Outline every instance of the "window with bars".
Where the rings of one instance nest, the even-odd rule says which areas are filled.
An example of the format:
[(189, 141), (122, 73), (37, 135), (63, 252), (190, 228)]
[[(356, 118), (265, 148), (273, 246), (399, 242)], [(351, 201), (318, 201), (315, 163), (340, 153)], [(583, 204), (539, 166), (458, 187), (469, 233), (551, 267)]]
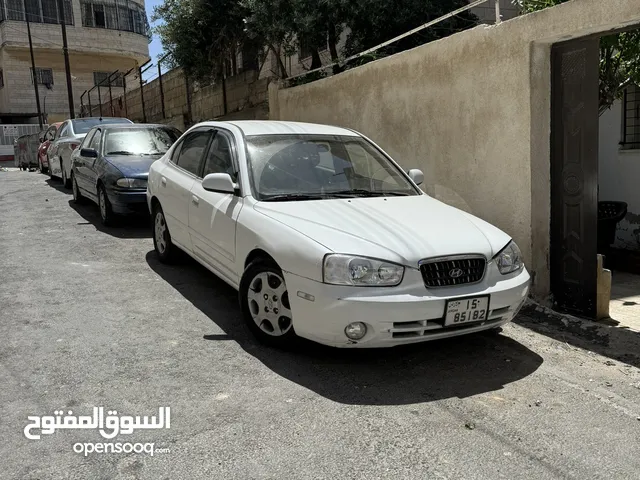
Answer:
[[(43, 85), (51, 86), (54, 84), (53, 77), (53, 72), (51, 68), (43, 68), (35, 67), (35, 75), (37, 83)], [(32, 84), (33, 82), (33, 69), (31, 69), (32, 75)]]
[[(94, 80), (94, 86), (108, 87), (109, 85), (108, 77), (113, 73), (111, 72), (93, 72)], [(124, 80), (123, 73), (119, 72), (111, 77), (111, 87), (124, 87)]]
[[(54, 24), (58, 23), (58, 9), (57, 0), (27, 0), (23, 2), (23, 0), (0, 0), (0, 21), (6, 20), (24, 21), (28, 18), (29, 22), (36, 23), (47, 23)], [(64, 20), (67, 25), (74, 25), (73, 11), (72, 6), (72, 0), (63, 0)], [(25, 15), (25, 3), (26, 5), (26, 18)]]
[(627, 88), (624, 93), (623, 100), (623, 112), (622, 147), (626, 149), (640, 149), (640, 86), (633, 85)]
[(123, 31), (129, 31), (147, 36), (149, 28), (144, 7), (128, 0), (81, 0), (82, 20), (83, 26), (90, 27), (111, 29)]

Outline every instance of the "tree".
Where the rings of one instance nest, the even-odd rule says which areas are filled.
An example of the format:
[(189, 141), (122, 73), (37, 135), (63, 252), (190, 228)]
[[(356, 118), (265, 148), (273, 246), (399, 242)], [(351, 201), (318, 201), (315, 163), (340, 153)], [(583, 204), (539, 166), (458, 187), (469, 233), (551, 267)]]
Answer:
[(222, 78), (226, 61), (233, 58), (246, 39), (244, 20), (247, 13), (237, 0), (165, 0), (163, 4), (154, 8), (152, 21), (163, 20), (162, 24), (155, 29), (166, 51), (170, 52), (170, 60), (174, 66), (181, 66), (188, 75), (197, 80), (206, 82)]
[[(362, 0), (357, 2), (350, 2), (348, 9), (348, 24), (351, 30), (345, 48), (345, 55), (350, 56), (366, 50), (459, 8), (468, 5), (468, 0), (396, 0), (392, 2), (385, 0)], [(387, 47), (379, 53), (391, 54), (421, 45), (466, 29), (479, 23), (477, 17), (468, 11), (460, 14), (407, 37)]]
[[(626, 88), (633, 84), (640, 85), (640, 29), (611, 35), (601, 38), (600, 43), (599, 105), (600, 116), (612, 106), (615, 101), (621, 98)], [(515, 0), (525, 14), (563, 3), (568, 0)]]

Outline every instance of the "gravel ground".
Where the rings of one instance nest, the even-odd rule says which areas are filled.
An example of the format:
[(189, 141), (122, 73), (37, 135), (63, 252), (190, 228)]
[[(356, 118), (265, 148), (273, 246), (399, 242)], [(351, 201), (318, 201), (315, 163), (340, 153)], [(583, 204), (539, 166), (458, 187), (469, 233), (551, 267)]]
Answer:
[[(355, 351), (310, 347), (301, 352), (284, 352), (259, 346), (242, 325), (234, 291), (191, 260), (169, 267), (157, 263), (146, 219), (133, 218), (109, 230), (100, 226), (96, 206), (74, 206), (69, 192), (39, 173), (0, 171), (0, 439), (0, 477), (22, 479), (68, 478), (231, 479), (449, 478), (454, 479), (575, 478), (636, 479), (640, 470), (640, 370), (630, 349), (640, 346), (633, 332), (618, 332), (614, 343), (606, 333), (547, 320), (544, 316), (524, 315), (497, 336), (477, 335), (389, 350)], [(73, 410), (74, 414), (89, 414), (95, 405), (130, 415), (154, 415), (161, 406), (171, 406), (171, 429), (140, 431), (105, 441), (96, 430), (63, 430), (31, 441), (22, 433), (30, 415), (51, 415), (55, 409)], [(73, 446), (79, 442), (154, 442), (155, 448), (170, 450), (156, 454), (76, 453)]]

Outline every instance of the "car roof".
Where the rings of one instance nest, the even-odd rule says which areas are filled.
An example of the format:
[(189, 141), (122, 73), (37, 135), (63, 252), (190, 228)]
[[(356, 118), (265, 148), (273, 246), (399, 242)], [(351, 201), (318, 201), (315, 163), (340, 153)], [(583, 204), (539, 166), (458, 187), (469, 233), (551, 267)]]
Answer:
[(91, 120), (99, 120), (110, 119), (125, 120), (128, 122), (134, 123), (131, 120), (124, 117), (117, 117), (104, 116), (100, 116), (96, 117), (81, 117), (67, 120), (72, 121), (76, 120), (78, 121)]
[(360, 136), (355, 132), (341, 127), (319, 124), (299, 122), (281, 121), (270, 121), (245, 120), (239, 121), (205, 122), (201, 125), (219, 126), (226, 125), (233, 125), (242, 130), (244, 134), (248, 136), (257, 135), (269, 135), (302, 134), (353, 136)]
[(91, 128), (112, 129), (116, 128), (119, 129), (128, 129), (149, 128), (159, 128), (157, 127), (176, 128), (170, 125), (158, 124), (146, 124), (142, 123), (132, 124), (125, 123), (121, 124), (115, 123), (110, 123), (108, 124), (100, 124)]

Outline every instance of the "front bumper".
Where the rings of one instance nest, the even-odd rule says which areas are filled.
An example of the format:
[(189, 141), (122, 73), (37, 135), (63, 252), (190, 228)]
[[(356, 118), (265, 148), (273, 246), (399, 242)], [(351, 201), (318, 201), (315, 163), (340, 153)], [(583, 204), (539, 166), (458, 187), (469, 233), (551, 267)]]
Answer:
[[(285, 272), (285, 276), (295, 331), (300, 336), (322, 344), (337, 347), (362, 348), (388, 347), (462, 335), (498, 327), (507, 323), (515, 317), (528, 295), (530, 278), (526, 269), (512, 276), (499, 277), (499, 273), (486, 276), (481, 283), (436, 289), (427, 289), (418, 270), (407, 269), (402, 285), (390, 288), (368, 287), (346, 287), (329, 285)], [(456, 327), (444, 327), (444, 316), (446, 301), (455, 298), (481, 296), (490, 294), (489, 313), (485, 321), (469, 323)], [(367, 332), (364, 338), (358, 341), (349, 340), (343, 331), (349, 323), (357, 321), (367, 324)]]
[(130, 214), (148, 214), (146, 190), (127, 191), (117, 190), (112, 190), (107, 193), (114, 213), (123, 215)]

